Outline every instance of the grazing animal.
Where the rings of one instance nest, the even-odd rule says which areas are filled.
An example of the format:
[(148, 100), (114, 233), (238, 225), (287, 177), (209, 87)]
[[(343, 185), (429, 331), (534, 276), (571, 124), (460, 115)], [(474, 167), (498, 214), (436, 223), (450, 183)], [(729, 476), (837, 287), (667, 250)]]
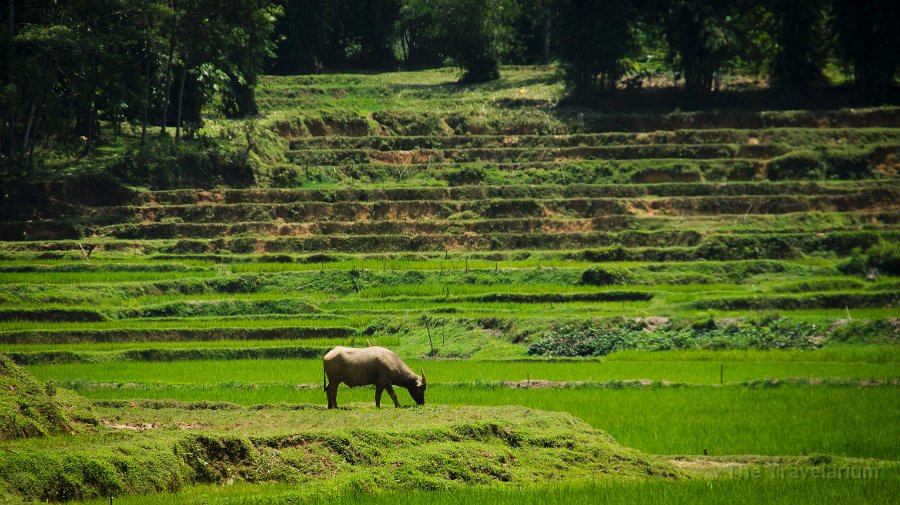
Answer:
[(395, 392), (392, 386), (396, 385), (407, 389), (417, 405), (425, 404), (424, 394), (426, 387), (426, 379), (423, 371), (421, 376), (416, 375), (392, 350), (376, 346), (365, 348), (351, 348), (338, 346), (329, 351), (324, 357), (324, 374), (327, 379), (324, 389), (327, 396), (329, 409), (336, 408), (338, 387), (342, 382), (351, 387), (367, 385), (376, 385), (375, 400), (376, 407), (380, 407), (380, 402), (383, 391), (387, 391), (396, 407), (400, 406)]

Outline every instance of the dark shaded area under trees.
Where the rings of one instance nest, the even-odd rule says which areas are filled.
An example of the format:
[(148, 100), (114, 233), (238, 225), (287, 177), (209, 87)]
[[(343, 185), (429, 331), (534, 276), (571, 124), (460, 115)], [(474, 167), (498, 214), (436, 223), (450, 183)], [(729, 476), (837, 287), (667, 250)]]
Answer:
[(99, 0), (89, 1), (7, 0), (0, 11), (0, 72), (0, 151), (5, 167), (18, 167), (4, 172), (7, 177), (25, 177), (35, 149), (40, 143), (75, 146), (86, 155), (103, 135), (118, 135), (125, 122), (140, 128), (140, 145), (147, 143), (147, 126), (160, 126), (166, 139), (171, 127), (174, 144), (200, 124), (201, 110), (213, 104), (225, 115), (238, 117), (255, 114), (254, 86), (274, 48), (273, 30), (281, 9), (268, 0), (221, 1), (215, 0)]
[(651, 75), (674, 75), (690, 92), (705, 93), (718, 90), (723, 73), (765, 75), (775, 87), (793, 89), (826, 84), (825, 69), (828, 62), (852, 75), (858, 87), (880, 93), (894, 85), (900, 56), (898, 29), (900, 11), (888, 0), (800, 0), (786, 3), (774, 0), (639, 0), (624, 3), (608, 0), (354, 0), (339, 2), (323, 0), (278, 0), (286, 12), (276, 28), (282, 41), (269, 71), (286, 74), (348, 69), (415, 69), (452, 63), (462, 68), (464, 82), (494, 79), (498, 64), (543, 64), (555, 59), (564, 66), (566, 78), (577, 96), (621, 87), (623, 81), (634, 87)]

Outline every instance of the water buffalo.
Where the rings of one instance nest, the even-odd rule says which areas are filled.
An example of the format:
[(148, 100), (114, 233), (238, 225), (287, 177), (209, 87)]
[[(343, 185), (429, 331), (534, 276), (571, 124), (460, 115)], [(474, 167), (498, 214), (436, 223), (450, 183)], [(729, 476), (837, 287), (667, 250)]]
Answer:
[(380, 407), (381, 394), (386, 389), (396, 407), (400, 406), (392, 386), (395, 385), (406, 388), (418, 405), (425, 404), (424, 394), (426, 387), (426, 379), (423, 371), (421, 376), (416, 375), (392, 350), (376, 346), (365, 348), (351, 348), (338, 346), (329, 351), (324, 357), (324, 375), (328, 378), (324, 388), (327, 395), (329, 409), (337, 407), (336, 399), (338, 387), (342, 382), (351, 387), (370, 385), (376, 385), (375, 401), (376, 407)]

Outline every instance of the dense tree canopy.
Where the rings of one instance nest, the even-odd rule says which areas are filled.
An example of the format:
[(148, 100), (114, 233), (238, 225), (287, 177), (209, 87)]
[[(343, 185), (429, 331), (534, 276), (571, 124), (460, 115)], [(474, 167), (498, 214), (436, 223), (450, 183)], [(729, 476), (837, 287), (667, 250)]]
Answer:
[(900, 9), (887, 0), (638, 0), (630, 3), (605, 0), (134, 0), (8, 0), (0, 11), (0, 155), (5, 162), (26, 160), (38, 144), (55, 139), (80, 140), (88, 153), (104, 131), (117, 131), (122, 124), (140, 125), (142, 145), (151, 125), (174, 129), (174, 143), (198, 126), (203, 108), (234, 118), (255, 114), (254, 88), (262, 72), (300, 73), (346, 68), (361, 69), (421, 68), (451, 63), (463, 69), (461, 81), (486, 81), (497, 77), (501, 63), (532, 64), (558, 60), (574, 93), (582, 95), (640, 86), (646, 72), (672, 76), (690, 92), (701, 94), (717, 91), (724, 73), (766, 76), (774, 87), (798, 89), (828, 84), (828, 78), (846, 72), (860, 89), (879, 94), (895, 87), (900, 59)]
[(281, 9), (269, 0), (244, 0), (238, 3), (215, 0), (146, 0), (38, 1), (8, 0), (8, 6), (0, 12), (0, 65), (3, 69), (0, 97), (2, 112), (0, 119), (0, 152), (8, 163), (26, 160), (38, 140), (81, 138), (87, 153), (101, 132), (101, 123), (117, 129), (124, 120), (141, 125), (143, 142), (149, 124), (175, 127), (177, 143), (185, 124), (197, 125), (203, 105), (217, 102), (223, 114), (239, 116), (255, 113), (253, 90), (266, 58), (274, 49), (273, 30)]
[(634, 24), (638, 16), (638, 4), (630, 2), (621, 2), (614, 0), (558, 0), (555, 14), (559, 31), (559, 56), (564, 61), (567, 78), (577, 94), (585, 94), (597, 89), (613, 89), (625, 71), (624, 59), (627, 54), (635, 50)]
[(409, 37), (425, 40), (442, 54), (448, 57), (465, 70), (462, 81), (478, 82), (496, 79), (499, 75), (500, 58), (512, 42), (514, 33), (511, 24), (518, 12), (518, 3), (514, 0), (405, 0), (402, 12), (405, 28), (419, 32)]
[(555, 58), (562, 64), (571, 87), (579, 94), (612, 89), (643, 70), (634, 70), (641, 61), (664, 62), (668, 71), (684, 82), (685, 88), (700, 93), (714, 91), (724, 72), (765, 74), (776, 87), (799, 88), (824, 84), (826, 65), (849, 69), (860, 88), (882, 91), (896, 80), (898, 61), (898, 10), (888, 0), (799, 0), (788, 2), (773, 0), (639, 0), (628, 3), (603, 0), (359, 0), (279, 0), (286, 13), (278, 25), (279, 43), (278, 57), (268, 70), (281, 73), (310, 72), (342, 68), (374, 69), (417, 68), (453, 63), (464, 69), (464, 79), (483, 79), (495, 76), (498, 63), (529, 64), (547, 63)]

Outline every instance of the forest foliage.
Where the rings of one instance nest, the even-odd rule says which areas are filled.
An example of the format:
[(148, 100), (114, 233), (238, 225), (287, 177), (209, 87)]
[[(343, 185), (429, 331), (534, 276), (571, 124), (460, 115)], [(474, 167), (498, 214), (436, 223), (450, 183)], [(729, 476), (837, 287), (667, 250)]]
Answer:
[(800, 0), (788, 3), (769, 0), (642, 0), (624, 3), (605, 0), (256, 0), (233, 2), (213, 0), (144, 0), (52, 1), (10, 0), (0, 14), (0, 172), (7, 176), (28, 176), (26, 169), (41, 146), (65, 146), (77, 156), (88, 154), (105, 134), (120, 135), (126, 127), (144, 151), (150, 126), (173, 146), (200, 128), (201, 116), (246, 117), (257, 114), (254, 89), (262, 73), (295, 74), (349, 69), (375, 70), (459, 66), (462, 82), (481, 82), (497, 78), (501, 64), (559, 64), (572, 94), (577, 97), (654, 85), (654, 80), (683, 84), (686, 91), (701, 96), (719, 90), (723, 75), (748, 75), (778, 88), (802, 90), (825, 85), (844, 74), (866, 93), (885, 96), (895, 88), (900, 57), (900, 11), (886, 0)]

